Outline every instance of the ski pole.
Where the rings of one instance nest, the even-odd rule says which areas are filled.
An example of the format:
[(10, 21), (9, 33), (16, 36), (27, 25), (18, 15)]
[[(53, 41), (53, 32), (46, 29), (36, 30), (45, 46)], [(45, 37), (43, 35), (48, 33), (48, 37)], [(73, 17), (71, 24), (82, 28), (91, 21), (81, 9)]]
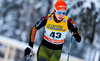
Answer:
[(33, 51), (32, 50), (30, 54), (26, 56), (25, 61), (28, 61), (32, 55)]
[(69, 61), (70, 52), (72, 43), (73, 35), (71, 36), (70, 45), (68, 51), (68, 56), (67, 61)]
[(26, 57), (25, 61), (28, 61), (31, 55), (30, 55), (26, 56)]

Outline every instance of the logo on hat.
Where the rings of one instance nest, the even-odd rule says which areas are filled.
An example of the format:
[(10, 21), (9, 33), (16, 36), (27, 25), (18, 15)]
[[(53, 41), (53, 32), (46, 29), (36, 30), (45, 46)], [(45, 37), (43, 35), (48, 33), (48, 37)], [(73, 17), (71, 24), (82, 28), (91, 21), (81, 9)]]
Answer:
[(57, 7), (67, 7), (65, 6), (61, 6), (63, 5), (59, 6)]

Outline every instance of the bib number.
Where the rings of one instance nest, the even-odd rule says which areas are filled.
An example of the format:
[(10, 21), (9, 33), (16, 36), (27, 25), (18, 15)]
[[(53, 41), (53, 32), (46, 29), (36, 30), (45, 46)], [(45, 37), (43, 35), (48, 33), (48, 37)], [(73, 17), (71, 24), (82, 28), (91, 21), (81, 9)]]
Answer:
[(61, 33), (60, 32), (54, 33), (56, 32), (51, 32), (50, 36), (54, 38), (61, 38)]

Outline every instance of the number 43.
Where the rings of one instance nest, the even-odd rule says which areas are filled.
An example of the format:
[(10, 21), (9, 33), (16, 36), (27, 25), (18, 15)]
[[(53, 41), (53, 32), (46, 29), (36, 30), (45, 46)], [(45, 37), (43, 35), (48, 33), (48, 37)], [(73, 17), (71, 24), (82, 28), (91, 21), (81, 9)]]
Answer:
[(50, 36), (54, 38), (54, 37), (59, 38), (61, 38), (61, 33), (59, 32), (55, 33), (57, 32), (51, 32)]

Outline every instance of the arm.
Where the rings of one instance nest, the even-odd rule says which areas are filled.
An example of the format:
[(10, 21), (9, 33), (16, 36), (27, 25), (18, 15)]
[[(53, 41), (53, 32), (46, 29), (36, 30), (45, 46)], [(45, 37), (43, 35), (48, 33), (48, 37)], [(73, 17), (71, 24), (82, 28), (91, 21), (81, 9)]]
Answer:
[(39, 30), (41, 27), (45, 26), (45, 25), (47, 21), (47, 17), (44, 17), (40, 19), (33, 27), (30, 34), (29, 43), (29, 45), (32, 49), (33, 47), (33, 46), (36, 34), (37, 30)]
[(75, 24), (73, 20), (69, 18), (68, 21), (68, 29), (72, 32), (74, 37), (77, 42), (80, 42), (81, 41), (81, 37), (78, 31), (77, 27), (74, 26)]
[(29, 42), (29, 46), (33, 48), (33, 45), (35, 37), (37, 30), (35, 26), (33, 26), (33, 27), (30, 34)]
[(31, 30), (30, 35), (29, 42), (29, 46), (23, 51), (25, 52), (24, 55), (26, 58), (28, 54), (29, 56), (31, 52), (32, 51), (35, 38), (37, 30), (38, 30), (42, 27), (46, 25), (47, 19), (49, 17), (44, 17), (42, 18), (35, 24)]

